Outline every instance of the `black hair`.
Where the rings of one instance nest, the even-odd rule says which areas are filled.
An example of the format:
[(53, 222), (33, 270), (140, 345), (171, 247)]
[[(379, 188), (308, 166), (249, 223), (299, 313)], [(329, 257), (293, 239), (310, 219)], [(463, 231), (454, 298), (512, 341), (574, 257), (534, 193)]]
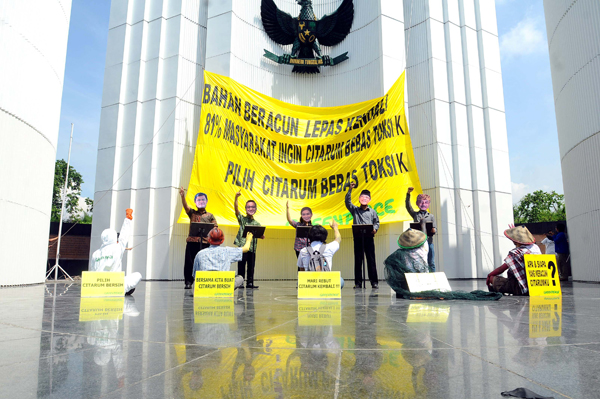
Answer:
[(557, 223), (556, 228), (558, 231), (559, 232), (564, 232), (566, 228), (566, 225), (563, 223)]
[(249, 202), (250, 204), (250, 202), (254, 203), (255, 206), (257, 206), (257, 204), (254, 200), (250, 199), (248, 200), (247, 200), (245, 205), (247, 206)]
[(312, 242), (318, 241), (323, 242), (325, 242), (327, 238), (328, 234), (327, 230), (321, 225), (316, 224), (318, 225), (313, 225), (308, 234), (308, 239)]
[(200, 192), (196, 194), (194, 198), (194, 203), (198, 197), (203, 196), (205, 197), (208, 202), (208, 198), (206, 194), (202, 192)]

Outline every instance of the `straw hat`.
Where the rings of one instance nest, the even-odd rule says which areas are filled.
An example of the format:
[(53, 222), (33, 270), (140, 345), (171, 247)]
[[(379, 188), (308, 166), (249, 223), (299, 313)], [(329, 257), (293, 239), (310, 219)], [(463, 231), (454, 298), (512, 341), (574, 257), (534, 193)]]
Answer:
[(405, 249), (411, 249), (419, 247), (423, 245), (427, 240), (427, 236), (421, 231), (413, 229), (409, 229), (402, 233), (398, 239), (398, 244), (400, 248)]
[(209, 232), (207, 240), (209, 244), (214, 245), (221, 245), (224, 241), (224, 234), (222, 230), (217, 227), (215, 227)]
[(527, 245), (535, 243), (535, 239), (529, 231), (525, 226), (519, 226), (513, 227), (508, 229), (504, 231), (505, 236), (514, 242), (523, 245)]

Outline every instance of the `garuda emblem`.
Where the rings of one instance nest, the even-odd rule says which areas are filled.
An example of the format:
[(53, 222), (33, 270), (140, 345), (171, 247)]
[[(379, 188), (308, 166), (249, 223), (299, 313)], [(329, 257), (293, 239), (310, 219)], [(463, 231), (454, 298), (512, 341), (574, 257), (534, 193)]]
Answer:
[(339, 44), (348, 34), (352, 25), (354, 14), (353, 0), (344, 0), (338, 9), (333, 13), (325, 16), (318, 21), (312, 8), (312, 0), (296, 0), (301, 7), (299, 16), (294, 18), (289, 14), (278, 9), (273, 0), (262, 0), (261, 7), (261, 16), (264, 28), (271, 39), (281, 45), (292, 45), (291, 53), (278, 56), (266, 50), (264, 56), (278, 63), (294, 65), (293, 72), (302, 73), (319, 73), (319, 66), (333, 66), (348, 59), (347, 52), (334, 58), (322, 54), (320, 45), (333, 46)]

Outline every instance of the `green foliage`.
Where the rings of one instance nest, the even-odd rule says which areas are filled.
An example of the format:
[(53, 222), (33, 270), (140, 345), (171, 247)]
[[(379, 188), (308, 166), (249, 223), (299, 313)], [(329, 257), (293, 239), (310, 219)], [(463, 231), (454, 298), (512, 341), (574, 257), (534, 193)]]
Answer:
[(527, 223), (544, 222), (566, 220), (566, 213), (564, 199), (564, 195), (558, 194), (554, 191), (550, 192), (545, 192), (541, 190), (537, 190), (524, 196), (518, 203), (513, 206), (514, 220), (516, 224), (523, 223)]
[[(66, 160), (56, 160), (51, 214), (51, 221), (56, 222), (60, 221), (60, 215), (62, 203), (62, 191), (64, 187), (67, 164)], [(68, 214), (73, 215), (80, 210), (78, 203), (81, 190), (81, 186), (84, 182), (81, 175), (71, 166), (69, 166), (69, 171), (65, 209)]]

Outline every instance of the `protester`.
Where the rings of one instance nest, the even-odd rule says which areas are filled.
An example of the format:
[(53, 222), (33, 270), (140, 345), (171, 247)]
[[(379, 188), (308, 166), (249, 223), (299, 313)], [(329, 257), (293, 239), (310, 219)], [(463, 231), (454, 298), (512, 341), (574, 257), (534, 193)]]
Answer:
[[(117, 242), (117, 232), (113, 229), (106, 229), (101, 233), (102, 247), (93, 253), (90, 271), (99, 272), (122, 272), (122, 257), (127, 247), (129, 239), (132, 234), (132, 209), (127, 209), (125, 218)], [(125, 286), (125, 295), (132, 295), (142, 278), (141, 273), (135, 272), (125, 276), (124, 282)]]
[[(435, 258), (433, 238), (437, 231), (435, 218), (432, 214), (428, 212), (431, 200), (429, 195), (425, 194), (418, 194), (416, 202), (419, 211), (415, 213), (410, 201), (411, 193), (414, 189), (413, 187), (409, 187), (407, 193), (405, 203), (406, 208), (415, 223), (420, 223), (422, 232), (428, 235), (427, 239), (429, 248), (428, 257), (428, 262), (430, 271), (435, 272)], [(426, 229), (426, 223), (432, 223), (433, 227), (430, 236)]]
[(548, 239), (554, 242), (557, 261), (558, 265), (559, 277), (561, 281), (566, 281), (571, 275), (570, 255), (569, 244), (567, 236), (565, 232), (566, 228), (565, 223), (557, 223), (556, 228), (557, 235), (549, 236)]
[(541, 243), (545, 246), (545, 254), (551, 255), (556, 253), (555, 250), (555, 242), (548, 238), (554, 235), (554, 231), (550, 231), (546, 234), (546, 238), (543, 239)]
[[(194, 260), (193, 273), (194, 279), (197, 271), (229, 271), (231, 263), (241, 261), (244, 253), (248, 253), (252, 240), (252, 233), (248, 233), (245, 245), (241, 248), (226, 247), (221, 245), (224, 241), (224, 234), (222, 230), (216, 227), (209, 232), (207, 240), (210, 246), (198, 252)], [(238, 275), (235, 278), (235, 289), (243, 286), (244, 280), (244, 276)]]
[(358, 236), (354, 236), (354, 268), (355, 284), (354, 288), (361, 288), (363, 279), (362, 270), (363, 258), (366, 254), (368, 270), (368, 275), (372, 288), (378, 289), (378, 278), (376, 265), (374, 237), (379, 227), (379, 218), (376, 211), (367, 206), (371, 199), (371, 195), (369, 190), (362, 190), (359, 199), (360, 207), (354, 205), (351, 201), (351, 195), (352, 189), (356, 187), (356, 183), (352, 182), (348, 191), (345, 197), (345, 204), (348, 210), (353, 215), (353, 225), (369, 224), (373, 225), (372, 235), (362, 237)]
[(426, 234), (421, 231), (413, 229), (408, 229), (399, 236), (398, 243), (399, 248), (387, 258), (384, 262), (388, 275), (398, 279), (403, 289), (408, 290), (408, 286), (404, 274), (407, 273), (426, 273), (430, 271), (428, 263), (428, 240)]
[[(192, 227), (192, 223), (211, 223), (216, 227), (218, 227), (217, 221), (213, 214), (206, 211), (206, 207), (208, 200), (206, 194), (201, 192), (196, 194), (194, 199), (197, 209), (190, 208), (186, 201), (184, 188), (182, 186), (179, 191), (181, 198), (183, 207), (190, 220), (190, 234)], [(208, 247), (208, 243), (204, 237), (196, 237), (189, 234), (186, 240), (186, 246), (184, 266), (185, 289), (191, 289), (194, 281), (192, 272), (194, 259), (197, 253), (204, 248)]]
[[(241, 215), (238, 206), (238, 199), (241, 195), (241, 191), (239, 191), (235, 194), (234, 207), (236, 217), (240, 226), (234, 242), (234, 245), (241, 247), (245, 246), (247, 238), (242, 236), (245, 226), (260, 226), (260, 224), (254, 217), (257, 210), (257, 203), (253, 200), (248, 200), (245, 206), (246, 212), (246, 216)], [(254, 276), (256, 256), (257, 242), (257, 238), (252, 238), (249, 251), (243, 254), (242, 260), (238, 262), (238, 274), (245, 278), (246, 278), (246, 264), (247, 266), (247, 271), (246, 288), (255, 289), (260, 288), (254, 284)], [(259, 238), (264, 239), (264, 235)]]
[[(535, 243), (535, 239), (526, 227), (522, 226), (508, 228), (504, 233), (506, 237), (510, 239), (515, 244), (515, 248), (510, 250), (502, 265), (488, 274), (486, 281), (489, 291), (515, 295), (529, 295), (525, 267), (524, 256), (527, 254), (542, 254), (539, 248)], [(499, 275), (507, 271), (507, 279)]]
[[(292, 227), (296, 228), (299, 226), (312, 226), (312, 221), (311, 221), (313, 213), (310, 207), (303, 207), (301, 210), (301, 215), (300, 220), (301, 221), (297, 222), (292, 219), (289, 204), (289, 200), (286, 203), (286, 216), (289, 223)], [(309, 242), (307, 238), (295, 237), (294, 249), (297, 257), (298, 258), (300, 251), (307, 246), (308, 246)], [(301, 271), (300, 267), (297, 271)]]
[[(334, 241), (333, 241), (328, 244), (325, 243), (328, 235), (327, 229), (320, 225), (314, 225), (311, 229), (309, 233), (310, 246), (304, 248), (300, 251), (297, 264), (299, 268), (306, 270), (310, 270), (314, 269), (310, 265), (311, 257), (317, 259), (316, 255), (322, 255), (326, 264), (320, 267), (322, 271), (331, 271), (333, 266), (332, 261), (333, 256), (339, 249), (342, 238), (339, 232), (338, 224), (334, 219), (330, 225), (335, 235)], [(344, 281), (341, 277), (341, 288), (344, 288)]]

